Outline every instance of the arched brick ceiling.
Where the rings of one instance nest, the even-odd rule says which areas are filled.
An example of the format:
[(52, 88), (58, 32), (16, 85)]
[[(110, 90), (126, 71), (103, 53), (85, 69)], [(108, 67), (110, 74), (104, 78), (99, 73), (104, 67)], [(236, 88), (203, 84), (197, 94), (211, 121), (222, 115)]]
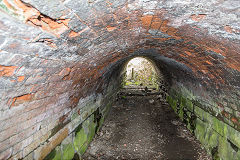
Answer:
[[(219, 98), (223, 103), (224, 99), (233, 98), (237, 103), (239, 99), (240, 75), (240, 14), (240, 4), (238, 0), (216, 0), (212, 1), (206, 0), (106, 0), (21, 0), (0, 0), (0, 93), (1, 97), (0, 106), (2, 106), (0, 114), (0, 120), (5, 122), (0, 124), (0, 131), (6, 130), (3, 134), (8, 133), (7, 129), (15, 129), (31, 125), (26, 123), (33, 118), (40, 121), (40, 117), (43, 113), (46, 119), (49, 115), (47, 110), (54, 109), (53, 120), (58, 118), (60, 112), (66, 112), (77, 104), (80, 98), (96, 91), (97, 86), (104, 84), (102, 77), (110, 70), (120, 71), (119, 67), (130, 57), (134, 55), (144, 55), (149, 57), (162, 67), (187, 83), (186, 76), (180, 72), (182, 65), (191, 70), (190, 77), (194, 77), (207, 89), (211, 88), (217, 96), (218, 92), (224, 92), (224, 96)], [(12, 130), (11, 134), (0, 136), (7, 139), (2, 143), (0, 152), (14, 145), (8, 138), (13, 135)], [(20, 137), (16, 137), (15, 144), (21, 141)], [(31, 132), (26, 132), (24, 136), (28, 137)], [(240, 109), (234, 104), (235, 111)], [(30, 109), (35, 109), (33, 113)], [(56, 108), (53, 106), (61, 106)]]
[[(71, 68), (71, 73), (69, 79), (73, 80), (74, 84), (78, 85), (81, 80), (101, 78), (102, 70), (114, 62), (131, 54), (140, 49), (156, 49), (160, 55), (173, 59), (177, 62), (184, 64), (192, 70), (195, 76), (201, 79), (202, 83), (208, 85), (213, 85), (217, 88), (222, 88), (235, 89), (239, 87), (239, 55), (240, 51), (239, 42), (240, 38), (239, 19), (239, 4), (235, 1), (168, 1), (155, 1), (135, 0), (129, 1), (123, 0), (119, 1), (89, 0), (76, 1), (72, 0), (61, 1), (9, 0), (2, 0), (1, 5), (4, 10), (14, 17), (21, 20), (28, 25), (18, 22), (1, 13), (1, 28), (7, 38), (2, 38), (4, 42), (1, 47), (2, 57), (6, 54), (11, 53), (14, 57), (18, 52), (18, 56), (26, 60), (25, 56), (31, 55), (33, 59), (40, 58), (40, 64), (44, 63), (48, 66), (51, 66), (52, 60), (57, 61), (61, 61), (67, 68)], [(23, 64), (18, 60), (18, 64), (12, 66), (17, 68)], [(7, 70), (3, 65), (1, 73), (4, 77), (4, 71)], [(14, 71), (16, 68), (10, 68)]]
[[(118, 1), (96, 0), (86, 0), (80, 1), (68, 0), (64, 1), (4, 0), (1, 3), (2, 8), (11, 15), (30, 25), (25, 25), (20, 22), (14, 22), (3, 15), (2, 16), (1, 28), (7, 30), (6, 35), (13, 38), (6, 38), (4, 44), (1, 48), (1, 52), (21, 52), (21, 56), (28, 55), (35, 56), (46, 60), (50, 59), (64, 61), (67, 66), (71, 63), (70, 68), (75, 66), (85, 66), (85, 69), (94, 68), (92, 72), (93, 77), (100, 76), (101, 70), (110, 64), (134, 52), (139, 49), (155, 48), (160, 54), (184, 64), (190, 68), (197, 77), (201, 78), (203, 83), (210, 84), (215, 84), (217, 88), (225, 86), (232, 88), (239, 87), (239, 42), (240, 38), (239, 19), (239, 3), (233, 0), (227, 1), (216, 0), (211, 2), (207, 1), (169, 1), (124, 0)], [(85, 72), (82, 68), (81, 73), (89, 77)], [(15, 29), (21, 30), (15, 33)], [(22, 47), (27, 44), (28, 48)]]

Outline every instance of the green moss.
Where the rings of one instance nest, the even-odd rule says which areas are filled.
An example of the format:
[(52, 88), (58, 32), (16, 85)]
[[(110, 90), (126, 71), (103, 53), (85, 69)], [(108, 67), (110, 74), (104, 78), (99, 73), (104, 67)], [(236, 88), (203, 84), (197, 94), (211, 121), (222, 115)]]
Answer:
[[(239, 150), (236, 155), (237, 156), (235, 157), (240, 157), (240, 150)], [(238, 158), (236, 158), (236, 159), (237, 159)]]
[(232, 122), (228, 119), (224, 122), (214, 116), (216, 112), (210, 107), (215, 107), (213, 102), (211, 102), (208, 104), (203, 103), (194, 99), (193, 95), (188, 96), (188, 92), (185, 92), (184, 88), (180, 88), (180, 91), (175, 90), (171, 89), (169, 93), (170, 95), (166, 99), (169, 104), (175, 111), (183, 121), (187, 124), (187, 128), (194, 133), (197, 138), (207, 150), (213, 156), (213, 160), (223, 160), (227, 159), (232, 160), (239, 159), (240, 155), (240, 134), (237, 130), (230, 126)]
[(93, 122), (91, 123), (90, 123), (89, 127), (88, 140), (89, 144), (91, 142), (95, 134), (97, 124)]
[(103, 116), (106, 116), (110, 109), (112, 105), (112, 102), (109, 102), (106, 106), (102, 112)]
[(217, 134), (218, 133), (212, 130), (209, 137), (208, 142), (209, 143), (207, 143), (209, 148), (213, 148), (218, 145), (218, 143), (219, 135)]
[(205, 138), (205, 132), (206, 128), (204, 123), (200, 120), (197, 119), (196, 121), (196, 125), (195, 134), (197, 138), (200, 142), (204, 144), (205, 140), (204, 142)]
[(200, 118), (201, 118), (202, 121), (204, 119), (202, 118), (205, 111), (199, 107), (198, 106), (194, 106), (194, 112), (196, 115), (197, 116)]
[(217, 131), (220, 135), (224, 136), (224, 127), (225, 123), (221, 121), (214, 117), (212, 119), (212, 124), (213, 122), (212, 126), (215, 131), (216, 129), (216, 133)]
[(83, 128), (81, 128), (77, 133), (76, 131), (76, 135), (74, 141), (74, 146), (77, 151), (80, 152), (81, 148), (87, 141), (87, 133), (86, 135)]
[(184, 115), (183, 109), (181, 107), (179, 111), (179, 116), (182, 121), (183, 121), (184, 117), (183, 115)]
[(78, 152), (81, 154), (79, 155), (83, 155), (87, 149), (88, 147), (88, 143), (86, 143), (81, 147), (80, 148)]
[(171, 96), (167, 96), (167, 101), (171, 107), (172, 107), (175, 112), (176, 114), (177, 112), (177, 108), (176, 110), (177, 106), (177, 100), (174, 100)]
[(166, 99), (166, 100), (171, 107), (172, 107), (172, 97), (171, 96), (167, 96)]
[(66, 160), (72, 160), (74, 156), (74, 149), (72, 144), (70, 143), (71, 144), (63, 145), (63, 159)]
[(240, 132), (231, 127), (229, 127), (226, 125), (224, 129), (225, 132), (226, 132), (225, 130), (227, 130), (227, 137), (228, 137), (230, 141), (231, 139), (231, 142), (235, 144), (239, 149), (240, 147)]
[[(97, 125), (97, 122), (94, 122), (94, 114), (91, 115), (91, 116), (82, 123), (82, 127), (78, 127), (78, 128), (75, 133), (74, 146), (74, 147), (79, 154), (82, 155), (86, 150), (89, 144), (92, 140), (95, 134)], [(72, 157), (72, 152), (71, 155)]]
[(186, 98), (182, 97), (181, 98), (181, 103), (182, 107), (185, 107), (186, 106), (186, 102), (187, 102)]
[(191, 100), (187, 99), (186, 100), (186, 106), (189, 111), (193, 112), (193, 105)]
[(220, 150), (218, 150), (219, 154), (220, 157), (225, 160), (226, 159), (233, 160), (233, 157), (230, 151), (232, 150), (230, 149), (229, 151), (229, 147), (230, 147), (228, 143), (226, 138), (222, 137), (220, 137), (219, 140), (219, 145), (218, 149)]
[(171, 106), (174, 110), (176, 114), (177, 112), (177, 100), (172, 100), (172, 105)]
[(129, 81), (125, 82), (125, 85), (123, 86), (127, 86), (131, 84), (131, 82), (127, 82)]

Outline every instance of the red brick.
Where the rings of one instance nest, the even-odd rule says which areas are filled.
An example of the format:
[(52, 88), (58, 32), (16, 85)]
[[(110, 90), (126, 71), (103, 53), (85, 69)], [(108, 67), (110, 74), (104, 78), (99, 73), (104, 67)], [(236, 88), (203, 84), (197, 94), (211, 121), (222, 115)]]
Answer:
[(25, 76), (19, 76), (18, 78), (18, 82), (22, 82), (25, 78)]
[(162, 23), (160, 22), (152, 22), (151, 26), (151, 30), (152, 29), (158, 30), (160, 27)]
[(232, 29), (231, 26), (225, 26), (224, 29), (226, 32), (231, 33), (234, 31)]
[(231, 120), (233, 123), (238, 125), (239, 124), (239, 120), (235, 117), (231, 117)]
[(79, 36), (80, 35), (76, 32), (72, 31), (69, 33), (69, 37), (72, 38)]
[(150, 27), (153, 16), (151, 15), (145, 15), (147, 16), (143, 16), (141, 19), (143, 26), (148, 29)]
[(167, 32), (168, 28), (169, 28), (167, 24), (168, 24), (169, 21), (168, 20), (164, 20), (163, 23), (162, 23), (160, 28), (161, 32)]
[(11, 107), (18, 106), (20, 104), (27, 103), (25, 102), (30, 102), (34, 96), (33, 94), (25, 94), (27, 95), (18, 96), (20, 97), (15, 97), (13, 98), (11, 103)]
[(4, 66), (0, 65), (0, 77), (3, 76), (8, 77), (13, 76), (14, 73), (17, 68), (17, 66)]
[(193, 14), (192, 16), (191, 14), (191, 18), (193, 21), (197, 21), (198, 22), (202, 20), (206, 17), (206, 14), (201, 14), (195, 15), (197, 14)]
[(71, 71), (71, 69), (69, 68), (65, 68), (58, 74), (63, 77), (69, 75)]

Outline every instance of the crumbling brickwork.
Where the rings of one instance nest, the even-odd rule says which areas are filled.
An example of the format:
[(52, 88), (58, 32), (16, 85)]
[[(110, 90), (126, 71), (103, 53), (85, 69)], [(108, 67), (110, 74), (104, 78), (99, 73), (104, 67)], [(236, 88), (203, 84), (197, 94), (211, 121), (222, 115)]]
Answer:
[[(160, 69), (164, 71), (169, 80), (171, 90), (181, 88), (185, 92), (177, 93), (189, 98), (189, 94), (193, 96), (195, 101), (199, 101), (206, 112), (217, 118), (218, 121), (234, 129), (239, 137), (240, 125), (239, 93), (240, 81), (240, 28), (239, 9), (240, 5), (238, 0), (216, 1), (202, 0), (195, 1), (157, 0), (65, 0), (61, 1), (55, 0), (50, 1), (26, 0), (0, 0), (0, 148), (0, 159), (20, 159), (26, 157), (42, 159), (53, 149), (60, 145), (64, 139), (73, 134), (79, 125), (99, 108), (104, 108), (107, 104), (106, 99), (116, 92), (118, 84), (112, 82), (120, 82), (120, 71), (126, 61), (133, 56), (142, 55), (152, 59)], [(94, 105), (94, 110), (87, 111), (88, 116), (84, 115), (80, 105), (90, 101), (99, 103)], [(228, 140), (239, 148), (239, 139), (233, 139)], [(80, 116), (79, 120), (74, 121), (76, 114)], [(234, 154), (240, 155), (240, 151), (236, 150)], [(168, 93), (172, 98), (175, 92)]]

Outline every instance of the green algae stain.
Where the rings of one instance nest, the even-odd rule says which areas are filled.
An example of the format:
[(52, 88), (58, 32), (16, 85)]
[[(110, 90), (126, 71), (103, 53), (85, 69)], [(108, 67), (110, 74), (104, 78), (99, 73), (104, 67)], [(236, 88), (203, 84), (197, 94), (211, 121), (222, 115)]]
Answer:
[(95, 134), (97, 124), (93, 122), (91, 123), (90, 123), (89, 127), (88, 140), (89, 144), (91, 142)]
[(64, 145), (63, 146), (63, 159), (66, 160), (72, 160), (74, 156), (74, 152), (75, 154), (73, 146), (70, 142), (70, 144)]
[(83, 145), (87, 142), (87, 133), (86, 135), (83, 128), (82, 128), (78, 131), (76, 131), (75, 136), (76, 134), (73, 144), (74, 144), (74, 148), (76, 149), (78, 153), (81, 153), (81, 149)]

